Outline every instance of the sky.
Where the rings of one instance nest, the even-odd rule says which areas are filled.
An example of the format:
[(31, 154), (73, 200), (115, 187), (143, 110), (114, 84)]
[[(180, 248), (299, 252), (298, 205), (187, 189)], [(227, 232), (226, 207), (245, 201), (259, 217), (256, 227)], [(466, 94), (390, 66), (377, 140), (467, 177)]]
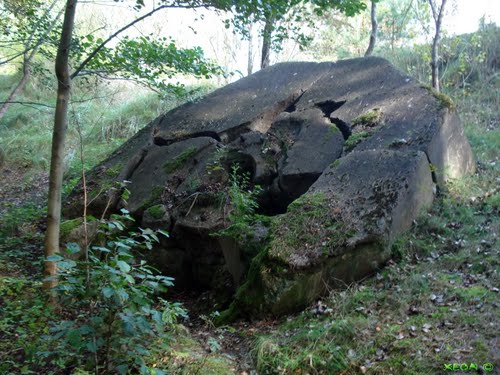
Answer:
[(451, 34), (460, 34), (474, 32), (478, 27), (479, 19), (483, 16), (485, 16), (487, 21), (495, 22), (498, 25), (500, 25), (500, 0), (456, 0), (450, 3), (454, 9), (450, 9), (451, 13), (446, 15), (444, 21), (446, 30)]
[[(156, 14), (126, 32), (131, 36), (136, 37), (140, 35), (152, 34), (172, 37), (180, 47), (200, 46), (207, 57), (217, 60), (219, 64), (238, 74), (229, 79), (234, 80), (246, 74), (249, 49), (247, 41), (242, 41), (238, 35), (233, 35), (224, 28), (221, 17), (213, 12), (178, 9), (170, 9)], [(446, 35), (454, 35), (473, 32), (478, 28), (480, 18), (485, 16), (487, 22), (494, 22), (500, 26), (500, 0), (447, 0), (443, 29)], [(77, 14), (88, 23), (90, 18), (94, 24), (89, 26), (96, 31), (106, 24), (103, 36), (108, 35), (110, 31), (118, 29), (129, 22), (138, 15), (123, 3), (106, 0), (102, 1), (95, 0), (87, 2), (83, 1)], [(314, 58), (309, 54), (300, 52), (298, 47), (293, 43), (288, 43), (279, 57), (271, 53), (271, 62), (294, 60), (310, 60)], [(255, 39), (254, 56), (254, 66), (258, 70), (260, 54), (257, 46), (259, 42)], [(430, 41), (432, 34), (421, 35), (422, 41)], [(369, 33), (367, 27), (366, 38), (368, 44)], [(204, 19), (200, 20), (200, 14), (204, 14)], [(357, 21), (352, 21), (355, 28)], [(259, 29), (255, 27), (255, 35)], [(226, 82), (216, 82), (221, 85)], [(145, 8), (143, 12), (149, 11)], [(88, 11), (86, 15), (84, 9)]]

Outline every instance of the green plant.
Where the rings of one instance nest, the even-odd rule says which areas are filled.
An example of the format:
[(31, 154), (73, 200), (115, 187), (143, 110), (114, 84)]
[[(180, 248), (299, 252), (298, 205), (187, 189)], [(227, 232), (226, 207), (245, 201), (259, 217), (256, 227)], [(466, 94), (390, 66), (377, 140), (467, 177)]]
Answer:
[(363, 125), (372, 126), (377, 125), (380, 120), (381, 114), (379, 107), (374, 109), (366, 112), (360, 115), (352, 120), (352, 125), (356, 126), (357, 125)]
[(218, 236), (226, 236), (231, 237), (239, 241), (244, 241), (251, 234), (253, 225), (260, 221), (265, 221), (264, 217), (255, 213), (259, 207), (257, 200), (257, 196), (261, 193), (262, 189), (258, 186), (251, 187), (249, 173), (240, 173), (240, 167), (237, 163), (232, 165), (230, 179), (230, 185), (228, 190), (228, 194), (231, 204), (231, 210), (229, 214), (229, 220), (232, 224), (227, 228), (215, 234)]
[[(147, 363), (147, 358), (150, 353), (147, 343), (158, 338), (166, 345), (168, 341), (167, 331), (179, 316), (186, 316), (185, 312), (178, 303), (173, 303), (154, 296), (173, 285), (172, 278), (156, 274), (154, 269), (140, 259), (138, 249), (152, 249), (153, 243), (159, 241), (157, 234), (148, 228), (122, 235), (126, 228), (124, 220), (133, 221), (127, 211), (122, 209), (122, 215), (112, 215), (110, 220), (102, 223), (102, 230), (108, 240), (105, 246), (92, 246), (88, 251), (88, 261), (76, 262), (57, 255), (48, 259), (57, 262), (59, 282), (57, 290), (66, 320), (51, 322), (50, 333), (45, 337), (49, 342), (50, 350), (39, 353), (42, 358), (57, 362), (60, 357), (71, 353), (71, 364), (81, 369), (124, 374), (134, 370), (144, 374), (162, 374), (162, 371), (150, 369)], [(68, 254), (79, 252), (80, 248), (75, 244), (68, 244)], [(66, 357), (65, 366), (70, 365)], [(166, 236), (166, 232), (156, 231)]]
[(362, 131), (357, 133), (353, 134), (345, 141), (344, 146), (347, 152), (351, 150), (358, 144), (363, 140), (370, 137), (372, 135), (366, 131)]

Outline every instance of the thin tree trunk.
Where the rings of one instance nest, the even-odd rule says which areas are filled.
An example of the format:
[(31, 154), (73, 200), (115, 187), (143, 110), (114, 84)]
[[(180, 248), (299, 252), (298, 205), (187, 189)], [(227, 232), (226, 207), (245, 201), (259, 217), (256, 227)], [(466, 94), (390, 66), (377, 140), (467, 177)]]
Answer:
[(262, 54), (261, 61), (261, 69), (263, 69), (269, 66), (270, 64), (270, 52), (272, 33), (273, 26), (273, 22), (274, 22), (272, 17), (270, 17), (266, 19), (263, 34)]
[(19, 93), (23, 90), (30, 77), (29, 63), (27, 60), (26, 52), (24, 56), (23, 69), (23, 74), (22, 78), (14, 88), (9, 96), (0, 108), (0, 122), (10, 106)]
[[(54, 123), (52, 143), (51, 162), (49, 180), (48, 205), (47, 230), (45, 240), (45, 257), (48, 258), (59, 253), (60, 219), (61, 213), (61, 196), (63, 173), (63, 163), (65, 140), (67, 128), (67, 121), (68, 105), (70, 97), (71, 84), (68, 62), (76, 10), (77, 0), (67, 0), (62, 31), (55, 64), (55, 71), (58, 81), (57, 99)], [(46, 278), (44, 281), (44, 289), (51, 289), (57, 286), (57, 264), (46, 259), (44, 271)]]
[(370, 36), (369, 45), (365, 53), (365, 56), (369, 56), (372, 55), (376, 42), (377, 35), (378, 25), (376, 17), (376, 1), (372, 0), (371, 3), (371, 32)]
[(431, 59), (432, 81), (432, 86), (436, 91), (440, 92), (439, 71), (439, 45), (441, 28), (445, 5), (447, 0), (441, 0), (441, 5), (438, 9), (436, 5), (433, 0), (429, 0), (430, 5), (435, 23), (435, 35), (434, 35), (431, 53)]
[[(23, 75), (21, 80), (16, 86), (11, 93), (7, 99), (0, 108), (0, 122), (10, 106), (15, 100), (18, 94), (23, 90), (27, 83), (31, 75), (31, 70), (30, 68), (31, 62), (40, 47), (45, 40), (41, 37), (35, 44), (31, 44), (36, 30), (33, 30), (27, 41), (25, 45), (25, 50), (23, 54)], [(46, 31), (44, 37), (48, 36), (56, 25), (58, 21), (62, 14), (62, 9), (54, 19), (50, 26)], [(48, 9), (47, 8), (46, 14), (50, 13), (58, 1), (53, 1)]]
[(249, 27), (248, 52), (247, 75), (251, 75), (253, 72), (253, 66), (254, 62), (253, 57), (253, 37), (252, 33), (253, 25), (254, 24), (250, 23)]

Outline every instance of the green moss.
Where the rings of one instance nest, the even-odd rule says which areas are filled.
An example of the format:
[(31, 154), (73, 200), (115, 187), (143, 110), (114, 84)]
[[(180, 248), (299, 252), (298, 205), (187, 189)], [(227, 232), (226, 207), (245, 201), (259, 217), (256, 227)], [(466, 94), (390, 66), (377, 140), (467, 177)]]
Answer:
[(65, 237), (70, 234), (73, 230), (82, 224), (82, 220), (81, 218), (77, 218), (77, 219), (68, 220), (61, 223), (60, 228), (60, 237)]
[(456, 110), (456, 106), (452, 99), (447, 95), (443, 93), (439, 92), (438, 93), (435, 89), (428, 85), (421, 85), (421, 87), (426, 89), (439, 101), (441, 108), (446, 108), (453, 111)]
[(341, 163), (340, 159), (335, 160), (332, 164), (331, 162), (330, 166), (332, 168), (337, 168), (340, 164)]
[(357, 133), (353, 134), (345, 141), (344, 146), (346, 150), (346, 151), (350, 151), (358, 144), (363, 140), (370, 137), (372, 135), (366, 131), (362, 131)]
[(113, 178), (118, 176), (123, 169), (123, 166), (120, 162), (112, 167), (108, 168), (105, 172), (106, 176), (111, 177)]
[(326, 196), (322, 193), (315, 193), (313, 194), (306, 194), (290, 204), (286, 214), (276, 217), (271, 233), (272, 239), (270, 253), (273, 258), (287, 263), (291, 254), (306, 248), (312, 257), (318, 255), (327, 256), (337, 248), (343, 246), (348, 238), (354, 233), (346, 228), (347, 223), (340, 217), (340, 213), (335, 212), (335, 202), (329, 202)]
[(254, 317), (259, 316), (265, 303), (263, 286), (262, 281), (262, 272), (267, 272), (263, 268), (264, 260), (267, 256), (269, 250), (265, 248), (252, 260), (245, 282), (236, 292), (234, 300), (229, 307), (229, 308), (224, 311), (215, 319), (214, 324), (219, 325), (230, 323), (243, 316)]
[(147, 209), (148, 214), (154, 219), (157, 220), (159, 220), (164, 216), (165, 212), (164, 206), (162, 204), (158, 204), (153, 206), (152, 206)]
[(146, 210), (151, 207), (158, 204), (165, 189), (159, 186), (155, 186), (151, 191), (151, 193), (148, 199), (142, 204), (141, 209), (142, 210)]
[(175, 158), (166, 162), (163, 167), (166, 173), (171, 173), (177, 170), (185, 164), (192, 156), (196, 154), (198, 150), (197, 148), (193, 146), (185, 150)]
[(442, 107), (443, 107), (447, 108), (451, 110), (455, 110), (456, 109), (456, 105), (455, 104), (451, 98), (445, 94), (436, 92), (433, 92), (433, 94), (439, 101)]
[(360, 115), (352, 120), (352, 125), (356, 126), (357, 125), (362, 125), (373, 126), (378, 124), (380, 120), (381, 114), (380, 109), (376, 108), (372, 110), (364, 113)]
[[(83, 224), (83, 219), (81, 218), (82, 217), (74, 219), (65, 221), (61, 223), (60, 228), (60, 237), (64, 238), (64, 237), (68, 235), (76, 228)], [(91, 222), (96, 220), (98, 219), (91, 215), (87, 215), (87, 222)]]

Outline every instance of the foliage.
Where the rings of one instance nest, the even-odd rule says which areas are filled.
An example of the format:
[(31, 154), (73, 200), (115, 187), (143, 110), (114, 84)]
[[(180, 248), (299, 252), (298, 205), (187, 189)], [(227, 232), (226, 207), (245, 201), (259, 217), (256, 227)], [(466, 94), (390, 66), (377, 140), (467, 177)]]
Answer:
[[(179, 316), (185, 316), (185, 312), (178, 303), (172, 303), (161, 298), (155, 299), (155, 295), (173, 285), (172, 278), (156, 274), (154, 269), (141, 260), (138, 251), (142, 249), (152, 249), (153, 243), (159, 241), (156, 233), (148, 229), (121, 234), (126, 228), (123, 220), (132, 220), (127, 211), (122, 209), (122, 215), (113, 215), (110, 221), (103, 223), (102, 232), (107, 238), (106, 246), (93, 246), (89, 249), (88, 261), (75, 261), (71, 259), (82, 250), (75, 244), (68, 245), (68, 254), (73, 256), (67, 259), (57, 255), (50, 258), (58, 264), (60, 284), (56, 287), (66, 320), (50, 322), (50, 334), (44, 338), (49, 341), (50, 351), (39, 353), (41, 357), (57, 363), (72, 352), (72, 365), (87, 370), (101, 370), (124, 374), (135, 369), (144, 374), (156, 373), (161, 374), (160, 370), (150, 370), (145, 359), (149, 354), (147, 343), (161, 337), (166, 346), (168, 343), (167, 331)], [(67, 358), (64, 365), (68, 365)]]
[[(6, 0), (0, 6), (0, 12), (5, 13), (3, 20), (5, 21), (0, 24), (0, 34), (3, 38), (0, 42), (0, 50), (3, 56), (0, 59), (0, 65), (4, 64), (10, 61), (14, 61), (19, 57), (23, 55), (25, 51), (29, 52), (39, 45), (39, 52), (47, 57), (52, 57), (60, 32), (61, 23), (58, 19), (58, 9), (54, 9), (55, 2), (50, 2), (38, 0), (24, 0), (20, 1)], [(40, 70), (43, 66), (37, 63), (34, 70)]]
[(272, 1), (269, 0), (261, 2), (241, 1), (236, 2), (234, 19), (225, 21), (228, 28), (231, 22), (237, 31), (247, 36), (249, 23), (272, 21), (270, 24), (270, 40), (274, 50), (280, 51), (282, 42), (286, 39), (293, 39), (303, 47), (310, 43), (312, 39), (305, 30), (307, 26), (314, 30), (314, 16), (320, 16), (328, 12), (337, 10), (348, 16), (353, 16), (366, 8), (365, 2), (358, 0), (314, 0)]
[(228, 228), (218, 232), (216, 236), (226, 236), (231, 237), (243, 244), (248, 239), (247, 237), (251, 235), (253, 226), (259, 222), (267, 222), (267, 219), (256, 213), (259, 207), (257, 199), (262, 190), (259, 186), (251, 187), (249, 173), (241, 173), (239, 164), (233, 164), (230, 177), (230, 185), (228, 191), (228, 196), (230, 201), (231, 207), (229, 214), (229, 220), (231, 224)]
[(430, 19), (429, 4), (425, 1), (401, 0), (386, 0), (380, 2), (377, 14), (379, 22), (379, 43), (393, 50), (413, 41), (417, 36), (429, 33)]
[[(482, 20), (479, 26), (479, 30), (475, 33), (443, 38), (440, 43), (441, 57), (439, 64), (440, 76), (443, 91), (448, 94), (459, 95), (468, 95), (473, 91), (478, 92), (483, 90), (485, 84), (489, 86), (495, 83), (498, 66), (496, 58), (500, 52), (499, 48), (500, 28), (493, 24), (487, 24)], [(382, 57), (388, 58), (397, 67), (424, 84), (430, 84), (430, 63), (431, 59), (429, 46), (425, 44), (417, 44), (410, 47), (404, 47), (394, 51), (383, 49), (379, 51)], [(485, 95), (485, 99), (491, 98), (491, 95)]]
[[(12, 277), (1, 275), (0, 280), (0, 304), (2, 311), (0, 315), (0, 373), (5, 374), (19, 373), (24, 374), (35, 374), (29, 370), (37, 367), (36, 354), (44, 344), (39, 338), (47, 332), (47, 322), (53, 314), (52, 310), (45, 305), (44, 297), (40, 292), (40, 282), (18, 276)], [(30, 256), (20, 252), (16, 252), (15, 256)]]
[[(115, 47), (103, 47), (87, 65), (80, 75), (95, 74), (101, 78), (108, 79), (120, 78), (134, 81), (163, 95), (170, 93), (182, 97), (186, 92), (184, 84), (169, 82), (176, 75), (191, 75), (197, 78), (209, 78), (214, 75), (219, 75), (223, 73), (222, 69), (217, 65), (206, 60), (200, 47), (188, 48), (178, 48), (174, 42), (164, 37), (156, 39), (151, 36), (142, 36), (136, 39), (122, 37)], [(100, 38), (95, 38), (91, 33), (84, 38), (80, 38), (75, 48), (74, 60), (81, 61), (85, 58), (85, 51), (93, 51), (104, 41)]]

